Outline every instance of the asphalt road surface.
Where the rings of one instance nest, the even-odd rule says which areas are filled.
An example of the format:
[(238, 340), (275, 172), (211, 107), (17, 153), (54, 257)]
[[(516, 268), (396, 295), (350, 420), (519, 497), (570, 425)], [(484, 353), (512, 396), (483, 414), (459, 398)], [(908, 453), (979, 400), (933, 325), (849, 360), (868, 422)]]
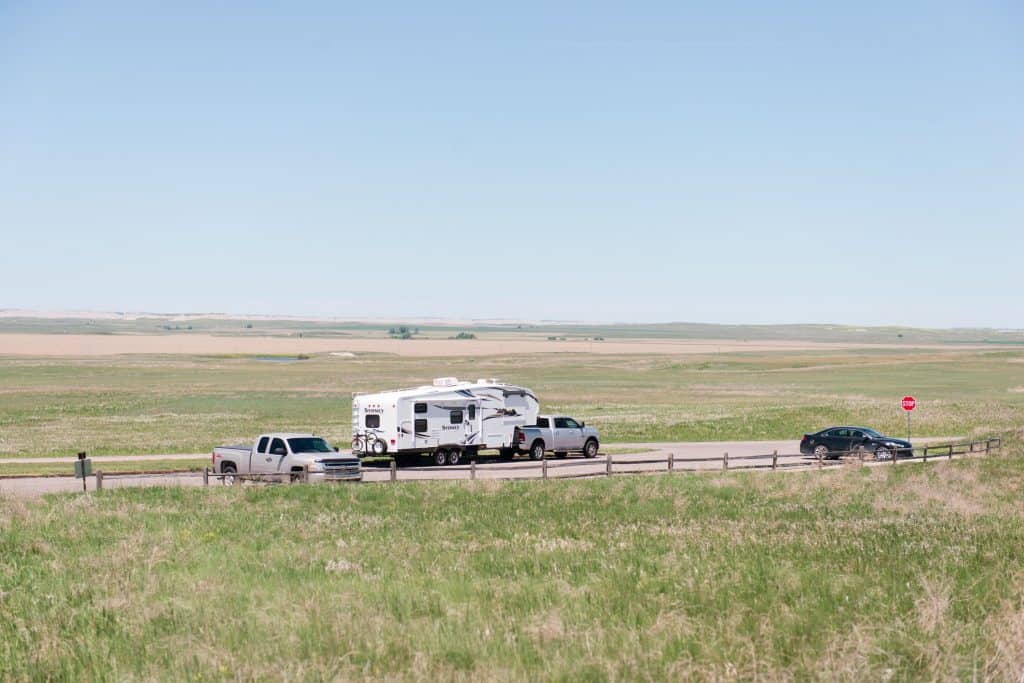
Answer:
[[(813, 458), (799, 454), (799, 441), (746, 441), (742, 442), (704, 442), (625, 444), (605, 444), (608, 449), (645, 450), (641, 453), (613, 455), (613, 473), (666, 471), (669, 454), (673, 454), (676, 470), (721, 470), (723, 454), (728, 453), (730, 470), (756, 465), (765, 468), (771, 467), (771, 458), (751, 460), (749, 456), (778, 454), (777, 465), (783, 469), (818, 466)], [(35, 498), (46, 494), (82, 491), (82, 481), (69, 477), (26, 477), (0, 479), (0, 495)], [(484, 459), (476, 466), (476, 479), (529, 479), (542, 477), (541, 463), (528, 460), (521, 456), (512, 461)], [(202, 473), (178, 473), (162, 475), (105, 475), (103, 487), (107, 489), (135, 486), (203, 486)], [(549, 477), (598, 476), (607, 472), (607, 456), (602, 455), (590, 460), (575, 455), (562, 459), (547, 460)], [(397, 470), (397, 481), (449, 479), (470, 479), (469, 462), (455, 466), (434, 466), (402, 467)], [(135, 461), (202, 458), (198, 455), (112, 456), (108, 458), (93, 458), (94, 466), (106, 460), (130, 460)], [(364, 482), (389, 481), (391, 474), (389, 468), (368, 466), (364, 470)], [(8, 459), (4, 462), (73, 462), (73, 458), (55, 459)], [(85, 481), (89, 491), (95, 488), (95, 476)], [(920, 443), (953, 441), (947, 439), (921, 439)], [(210, 477), (210, 485), (220, 485), (219, 479)], [(644, 463), (643, 460), (661, 460), (655, 463)]]

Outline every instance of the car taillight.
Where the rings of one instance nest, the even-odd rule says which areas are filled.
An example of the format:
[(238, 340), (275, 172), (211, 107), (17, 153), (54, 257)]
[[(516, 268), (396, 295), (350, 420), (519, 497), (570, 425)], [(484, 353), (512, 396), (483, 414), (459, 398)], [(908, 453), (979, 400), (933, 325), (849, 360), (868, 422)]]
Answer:
[(521, 443), (525, 441), (525, 434), (521, 432), (519, 432), (518, 437), (518, 441)]

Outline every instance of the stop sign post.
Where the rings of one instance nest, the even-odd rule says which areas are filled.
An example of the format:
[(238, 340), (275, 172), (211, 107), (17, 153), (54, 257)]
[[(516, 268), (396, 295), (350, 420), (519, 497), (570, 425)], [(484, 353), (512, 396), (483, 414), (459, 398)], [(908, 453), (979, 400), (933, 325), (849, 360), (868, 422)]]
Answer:
[(901, 403), (902, 409), (905, 411), (907, 419), (907, 440), (909, 441), (911, 437), (910, 420), (910, 414), (916, 407), (916, 400), (914, 396), (903, 396)]

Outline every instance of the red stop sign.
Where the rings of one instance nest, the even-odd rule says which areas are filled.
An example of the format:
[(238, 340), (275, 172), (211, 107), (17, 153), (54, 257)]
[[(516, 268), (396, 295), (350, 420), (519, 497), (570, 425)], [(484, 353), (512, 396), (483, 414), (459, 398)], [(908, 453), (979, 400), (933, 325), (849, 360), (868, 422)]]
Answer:
[(902, 399), (902, 406), (903, 410), (908, 411), (913, 411), (916, 407), (916, 399), (912, 396), (904, 396)]

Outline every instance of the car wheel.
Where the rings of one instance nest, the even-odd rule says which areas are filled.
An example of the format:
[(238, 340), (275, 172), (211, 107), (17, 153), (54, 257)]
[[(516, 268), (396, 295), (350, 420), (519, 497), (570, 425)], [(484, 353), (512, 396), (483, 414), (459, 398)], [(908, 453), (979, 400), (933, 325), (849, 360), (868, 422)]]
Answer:
[(875, 459), (879, 461), (886, 461), (892, 458), (892, 453), (887, 447), (881, 446), (875, 449)]
[(237, 471), (235, 465), (231, 463), (225, 463), (222, 466), (221, 472), (226, 476), (222, 476), (222, 483), (226, 486), (232, 486), (234, 485), (239, 481), (235, 475)]
[(435, 465), (442, 466), (447, 464), (447, 451), (443, 449), (437, 449), (434, 453), (433, 457)]
[(584, 457), (589, 458), (593, 458), (597, 456), (599, 449), (599, 445), (597, 441), (593, 439), (589, 439), (586, 443), (584, 447), (583, 452)]
[(813, 452), (815, 457), (822, 459), (827, 458), (829, 454), (829, 448), (823, 444), (820, 444), (815, 447)]
[(458, 449), (452, 449), (448, 451), (447, 464), (450, 465), (458, 465), (460, 461), (461, 455), (461, 451)]
[(375, 455), (379, 456), (383, 456), (387, 451), (387, 445), (382, 439), (378, 439), (373, 442), (372, 447), (372, 451)]
[(529, 454), (530, 459), (536, 461), (543, 460), (545, 448), (543, 442), (538, 440), (532, 444)]

